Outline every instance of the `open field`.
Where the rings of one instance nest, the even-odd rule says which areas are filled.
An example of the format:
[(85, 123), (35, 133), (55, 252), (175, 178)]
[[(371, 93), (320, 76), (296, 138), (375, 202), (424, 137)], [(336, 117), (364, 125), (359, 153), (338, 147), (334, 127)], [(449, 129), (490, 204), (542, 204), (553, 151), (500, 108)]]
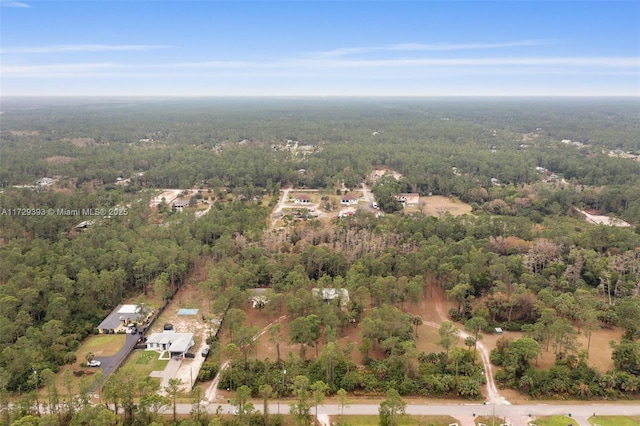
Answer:
[(86, 362), (86, 355), (89, 351), (95, 356), (111, 356), (117, 354), (122, 347), (126, 339), (126, 334), (98, 334), (85, 339), (76, 352), (78, 363), (82, 362)]
[[(623, 331), (617, 327), (613, 329), (605, 329), (594, 331), (592, 335), (589, 354), (588, 364), (602, 372), (613, 369), (612, 353), (612, 349), (609, 344), (610, 340), (620, 341)], [(502, 337), (515, 340), (523, 336), (523, 333), (517, 332), (506, 331), (500, 336), (495, 334), (489, 335), (483, 335), (482, 343), (490, 350), (495, 348), (498, 340)], [(553, 348), (550, 344), (548, 352), (544, 345), (537, 362), (537, 367), (542, 368), (549, 368), (555, 363), (555, 356)], [(586, 350), (587, 344), (587, 339), (582, 333), (578, 337), (578, 342), (580, 345), (580, 350)]]
[[(446, 214), (450, 214), (453, 216), (457, 216), (471, 213), (472, 207), (468, 204), (461, 201), (455, 197), (446, 197), (438, 195), (432, 195), (434, 196), (420, 197), (420, 203), (425, 202), (424, 207), (422, 207), (423, 214), (440, 217)], [(405, 211), (419, 211), (420, 207), (408, 207)]]

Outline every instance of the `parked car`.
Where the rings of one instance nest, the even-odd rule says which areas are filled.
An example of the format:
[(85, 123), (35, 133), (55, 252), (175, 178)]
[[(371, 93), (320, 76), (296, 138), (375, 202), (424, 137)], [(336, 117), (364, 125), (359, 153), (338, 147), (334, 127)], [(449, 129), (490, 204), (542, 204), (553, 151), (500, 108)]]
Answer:
[(97, 360), (91, 360), (88, 364), (89, 367), (99, 367), (101, 366), (101, 362)]
[(206, 358), (208, 356), (209, 352), (209, 347), (206, 347), (202, 349), (201, 353), (202, 357)]
[(188, 352), (187, 351), (184, 355), (185, 358), (195, 358), (195, 354)]

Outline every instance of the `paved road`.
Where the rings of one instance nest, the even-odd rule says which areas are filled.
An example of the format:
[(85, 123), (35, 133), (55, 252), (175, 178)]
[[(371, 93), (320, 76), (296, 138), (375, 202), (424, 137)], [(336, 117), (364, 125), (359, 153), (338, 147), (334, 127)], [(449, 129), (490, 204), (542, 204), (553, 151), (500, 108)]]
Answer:
[[(640, 404), (631, 405), (605, 404), (581, 404), (551, 405), (543, 404), (521, 405), (500, 405), (476, 403), (450, 403), (448, 404), (415, 404), (407, 405), (406, 410), (407, 414), (418, 415), (451, 415), (460, 421), (463, 426), (468, 424), (473, 425), (474, 415), (491, 416), (494, 412), (496, 416), (506, 418), (513, 426), (526, 426), (531, 419), (541, 416), (562, 415), (568, 416), (571, 412), (571, 417), (583, 425), (589, 425), (587, 419), (593, 415), (634, 416), (640, 416)], [(344, 415), (378, 415), (378, 404), (352, 404), (344, 407)], [(337, 404), (327, 404), (318, 407), (318, 417), (324, 418), (328, 415), (336, 415), (340, 413), (341, 407)], [(269, 413), (278, 413), (278, 406), (282, 414), (288, 413), (289, 407), (287, 403), (269, 404)], [(210, 404), (208, 408), (209, 412), (214, 413), (217, 407), (221, 405), (223, 413), (232, 413), (234, 406), (227, 404)], [(178, 404), (177, 411), (181, 414), (189, 414), (192, 405), (187, 404)], [(254, 405), (259, 411), (263, 410), (261, 401), (254, 401)], [(165, 411), (170, 412), (171, 408)]]
[(142, 334), (134, 333), (136, 334), (126, 334), (126, 340), (123, 346), (118, 353), (112, 356), (107, 356), (99, 357), (97, 356), (93, 359), (100, 361), (103, 374), (105, 378), (109, 376), (119, 364), (129, 353), (136, 344), (139, 338), (142, 337)]

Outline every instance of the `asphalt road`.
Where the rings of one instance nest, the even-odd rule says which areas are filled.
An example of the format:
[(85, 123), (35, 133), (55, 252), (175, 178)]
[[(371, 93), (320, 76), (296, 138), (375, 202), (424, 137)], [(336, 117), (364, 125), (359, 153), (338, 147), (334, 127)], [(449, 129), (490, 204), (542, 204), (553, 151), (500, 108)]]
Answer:
[(137, 334), (126, 334), (126, 339), (125, 343), (118, 353), (112, 356), (95, 357), (94, 359), (101, 362), (101, 368), (105, 378), (109, 376), (114, 370), (123, 360), (129, 353), (136, 344), (139, 338), (143, 336), (142, 334), (135, 333)]
[[(558, 415), (569, 415), (581, 424), (589, 425), (587, 419), (593, 415), (622, 416), (640, 416), (640, 404), (568, 404), (564, 405), (548, 404), (514, 405), (499, 405), (476, 403), (458, 404), (452, 403), (450, 404), (414, 404), (406, 406), (406, 413), (414, 415), (450, 415), (462, 421), (462, 425), (473, 424), (473, 416), (491, 416), (494, 412), (497, 417), (506, 418), (513, 426), (526, 425), (534, 417)], [(378, 415), (378, 404), (352, 404), (344, 407), (344, 415)], [(319, 405), (318, 414), (339, 415), (342, 408), (336, 404)], [(269, 412), (287, 414), (289, 409), (288, 403), (275, 404), (271, 403), (269, 407)], [(223, 413), (232, 413), (235, 406), (228, 404), (210, 404), (208, 408), (209, 412), (215, 413), (217, 407), (221, 405)], [(191, 404), (177, 404), (177, 411), (181, 414), (188, 414), (191, 409)], [(262, 411), (262, 404), (254, 400), (254, 405), (257, 410)], [(310, 412), (315, 415), (315, 406)], [(165, 412), (172, 412), (170, 406)]]

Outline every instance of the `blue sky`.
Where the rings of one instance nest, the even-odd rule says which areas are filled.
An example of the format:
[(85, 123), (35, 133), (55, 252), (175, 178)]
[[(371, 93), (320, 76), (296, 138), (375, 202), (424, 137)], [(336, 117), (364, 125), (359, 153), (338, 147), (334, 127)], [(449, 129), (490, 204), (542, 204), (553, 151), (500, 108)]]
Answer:
[(1, 95), (138, 96), (525, 96), (640, 96), (640, 1), (501, 1), (497, 2), (425, 1), (191, 1), (151, 0), (138, 2), (129, 0), (89, 1), (0, 0)]

